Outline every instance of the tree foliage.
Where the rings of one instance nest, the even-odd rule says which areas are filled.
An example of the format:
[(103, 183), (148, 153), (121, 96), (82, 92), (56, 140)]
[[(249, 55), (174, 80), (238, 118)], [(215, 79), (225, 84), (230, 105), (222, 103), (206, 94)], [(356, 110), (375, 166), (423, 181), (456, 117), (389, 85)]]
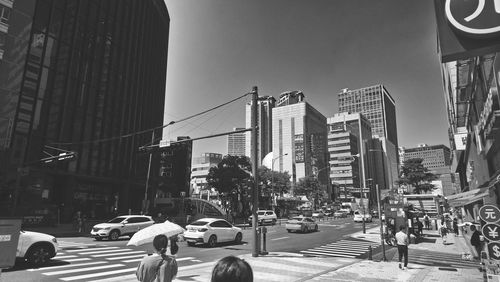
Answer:
[(262, 192), (261, 190), (262, 194), (269, 195), (273, 192), (282, 195), (289, 192), (290, 188), (290, 175), (286, 172), (273, 171), (265, 166), (258, 167), (259, 182), (263, 184), (261, 186)]
[(294, 189), (294, 194), (297, 195), (304, 195), (309, 199), (311, 199), (314, 193), (318, 192), (320, 187), (319, 184), (318, 179), (314, 176), (307, 176), (300, 179), (299, 180)]
[(397, 181), (399, 185), (405, 185), (413, 187), (413, 192), (417, 194), (424, 194), (437, 188), (429, 182), (438, 179), (438, 176), (428, 171), (428, 169), (422, 164), (423, 160), (422, 158), (414, 158), (412, 159), (405, 160), (400, 172), (399, 180)]

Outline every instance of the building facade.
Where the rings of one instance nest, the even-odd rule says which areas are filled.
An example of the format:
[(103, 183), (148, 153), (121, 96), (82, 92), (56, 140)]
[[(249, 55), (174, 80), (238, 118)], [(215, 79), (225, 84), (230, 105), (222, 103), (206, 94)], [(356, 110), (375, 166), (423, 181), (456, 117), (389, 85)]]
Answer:
[[(387, 164), (387, 176), (393, 186), (398, 177), (398, 165), (399, 161), (398, 154), (398, 142), (396, 116), (396, 106), (395, 101), (383, 85), (375, 85), (353, 90), (343, 89), (338, 95), (339, 112), (361, 113), (367, 118), (371, 125), (372, 131), (372, 136), (378, 138), (382, 141), (383, 148)], [(385, 187), (388, 189), (392, 187)]]
[(326, 191), (328, 183), (327, 139), (326, 124), (326, 118), (318, 111), (305, 101), (305, 97), (303, 93), (299, 91), (289, 91), (281, 94), (279, 101), (273, 111), (272, 133), (273, 139), (273, 156), (283, 156), (276, 160), (274, 170), (282, 172), (286, 171), (291, 175), (292, 189), (292, 193), (295, 184), (302, 178), (312, 176), (317, 176), (320, 184)]
[[(245, 146), (246, 138), (245, 136), (245, 132), (239, 132), (237, 133), (229, 134), (227, 138), (227, 141), (228, 155), (241, 156), (245, 156), (246, 151)], [(233, 131), (241, 130), (245, 128), (233, 128)]]
[[(262, 161), (266, 155), (272, 151), (272, 110), (275, 106), (276, 101), (274, 97), (270, 96), (264, 96), (258, 98), (257, 105), (257, 112), (258, 140), (257, 138), (258, 146), (258, 166), (262, 166)], [(246, 156), (251, 157), (251, 132), (249, 131), (245, 133), (245, 144)], [(251, 128), (251, 102), (246, 105), (246, 128)]]
[[(434, 1), (438, 36), (438, 49), (441, 66), (447, 117), (448, 117), (451, 155), (451, 170), (459, 174), (461, 193), (447, 197), (448, 205), (462, 211), (465, 220), (477, 220), (478, 210), (484, 204), (500, 205), (500, 99), (498, 92), (500, 73), (500, 35), (489, 24), (498, 23), (497, 13), (486, 13), (482, 12), (475, 15), (473, 21), (466, 21), (466, 14), (472, 4), (465, 1), (450, 1), (449, 9), (445, 9), (445, 1)], [(488, 6), (488, 11), (498, 10), (498, 7)], [(488, 2), (488, 5), (497, 5), (498, 3)]]
[[(170, 16), (164, 2), (159, 0), (136, 1), (20, 1), (5, 0), (0, 3), (4, 15), (0, 27), (0, 47), (2, 54), (0, 61), (0, 169), (2, 175), (0, 213), (11, 213), (24, 216), (39, 216), (50, 221), (59, 213), (61, 221), (68, 221), (77, 210), (84, 211), (88, 217), (105, 218), (116, 212), (140, 211), (146, 182), (148, 154), (139, 153), (138, 147), (151, 142), (151, 129), (162, 127), (163, 119)], [(69, 152), (77, 157), (63, 161), (44, 162), (39, 160)], [(154, 164), (158, 170), (158, 156), (154, 156)]]
[(193, 158), (192, 164), (191, 177), (191, 186), (190, 197), (198, 197), (203, 199), (210, 200), (210, 196), (213, 194), (217, 195), (214, 190), (213, 192), (207, 187), (207, 183), (206, 178), (208, 175), (211, 167), (215, 167), (222, 161), (223, 155), (216, 153), (202, 153), (201, 156)]

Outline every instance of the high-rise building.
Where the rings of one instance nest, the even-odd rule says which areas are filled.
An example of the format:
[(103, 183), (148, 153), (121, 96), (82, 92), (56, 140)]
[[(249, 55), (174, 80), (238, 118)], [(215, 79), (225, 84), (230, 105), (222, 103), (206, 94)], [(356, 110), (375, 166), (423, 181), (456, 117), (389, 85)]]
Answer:
[(177, 142), (172, 142), (169, 146), (160, 148), (160, 167), (159, 172), (160, 180), (157, 189), (155, 189), (156, 193), (153, 192), (155, 198), (166, 198), (188, 196), (190, 187), (192, 152), (192, 142), (188, 136), (177, 137)]
[[(149, 154), (139, 153), (139, 147), (150, 143), (151, 133), (148, 129), (162, 127), (163, 121), (170, 18), (163, 0), (100, 1), (42, 1), (5, 0), (0, 2), (0, 110), (0, 173), (6, 184), (18, 180), (19, 185), (0, 185), (0, 214), (13, 212), (19, 215), (40, 214), (49, 218), (57, 218), (58, 211), (62, 222), (69, 220), (78, 209), (90, 217), (108, 218), (114, 209), (120, 213), (139, 212), (145, 189)], [(77, 153), (75, 158), (62, 161), (42, 162), (49, 154), (55, 156)], [(156, 153), (153, 158), (153, 171), (158, 171), (159, 157)]]
[(222, 161), (223, 155), (216, 153), (204, 153), (199, 157), (193, 158), (191, 176), (191, 188), (190, 197), (196, 197), (205, 198), (205, 196), (208, 201), (210, 199), (211, 191), (207, 189), (207, 184), (206, 177), (208, 176), (210, 168), (218, 165)]
[[(336, 114), (334, 116), (327, 119), (328, 129), (329, 133), (328, 140), (328, 144), (330, 168), (330, 177), (334, 187), (338, 186), (347, 185), (352, 195), (359, 200), (361, 199), (361, 191), (363, 191), (363, 197), (365, 199), (371, 195), (375, 195), (375, 193), (370, 193), (370, 187), (367, 180), (370, 179), (370, 169), (367, 154), (367, 143), (371, 138), (371, 129), (370, 124), (366, 117), (359, 113), (350, 114), (345, 112)], [(354, 148), (352, 142), (354, 139), (356, 141)]]
[[(272, 151), (272, 110), (275, 106), (276, 101), (274, 97), (270, 96), (264, 96), (258, 98), (257, 105), (257, 111), (258, 149), (258, 166), (262, 165), (262, 161), (266, 155)], [(251, 158), (251, 132), (249, 131), (245, 133), (246, 139), (245, 149), (246, 151), (245, 155)], [(246, 105), (246, 128), (251, 128), (251, 102)]]
[(431, 172), (435, 174), (439, 177), (438, 181), (442, 182), (438, 185), (439, 190), (434, 191), (434, 193), (444, 196), (455, 194), (458, 192), (454, 181), (456, 174), (451, 172), (451, 151), (446, 145), (437, 145), (429, 146), (425, 144), (421, 144), (414, 148), (404, 148), (404, 161), (407, 160), (417, 158), (423, 159), (422, 165), (428, 169)]
[(374, 85), (354, 90), (343, 89), (338, 95), (339, 112), (362, 113), (370, 122), (372, 130), (372, 136), (381, 140), (386, 159), (388, 163), (387, 172), (389, 181), (393, 186), (398, 176), (398, 165), (399, 161), (398, 154), (398, 143), (396, 117), (396, 110), (395, 101), (383, 85)]
[[(236, 133), (228, 134), (227, 141), (228, 155), (240, 156), (244, 156), (245, 154), (245, 144), (246, 140), (245, 136), (245, 132), (240, 132)], [(233, 131), (236, 131), (246, 129), (244, 128), (233, 128)]]
[(328, 181), (327, 143), (326, 118), (318, 111), (304, 100), (304, 94), (299, 91), (289, 91), (281, 94), (278, 102), (272, 113), (273, 156), (282, 156), (277, 159), (274, 169), (281, 172), (287, 171), (291, 176), (292, 188), (299, 179), (308, 176), (317, 176), (320, 183), (325, 190), (327, 189)]

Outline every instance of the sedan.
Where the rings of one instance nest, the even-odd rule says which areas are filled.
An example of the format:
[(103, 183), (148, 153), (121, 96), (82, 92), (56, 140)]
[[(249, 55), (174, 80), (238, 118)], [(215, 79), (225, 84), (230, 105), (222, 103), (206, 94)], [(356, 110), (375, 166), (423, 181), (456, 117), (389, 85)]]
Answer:
[(335, 212), (334, 212), (333, 216), (336, 218), (343, 218), (347, 217), (347, 213), (346, 213), (343, 211), (337, 211)]
[(210, 247), (215, 247), (218, 242), (233, 242), (237, 244), (241, 243), (242, 239), (242, 235), (241, 228), (235, 227), (224, 219), (210, 218), (203, 218), (193, 222), (186, 226), (186, 232), (184, 232), (184, 238), (189, 246), (193, 246), (197, 244), (206, 244)]
[[(355, 211), (354, 214), (354, 222), (363, 222), (363, 216), (361, 212), (357, 211)], [(372, 222), (372, 217), (369, 213), (365, 213), (364, 216), (364, 222)]]
[(285, 225), (285, 229), (286, 228), (288, 232), (297, 231), (305, 232), (314, 231), (318, 231), (318, 226), (314, 220), (310, 217), (294, 217), (288, 221)]

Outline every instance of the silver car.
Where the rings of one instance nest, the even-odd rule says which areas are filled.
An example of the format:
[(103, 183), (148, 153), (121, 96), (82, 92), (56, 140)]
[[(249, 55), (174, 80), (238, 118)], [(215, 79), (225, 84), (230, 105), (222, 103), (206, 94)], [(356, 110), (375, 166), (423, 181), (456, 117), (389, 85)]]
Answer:
[(305, 233), (305, 232), (314, 231), (318, 231), (318, 226), (314, 220), (314, 219), (310, 217), (306, 217), (298, 216), (299, 217), (294, 217), (289, 220), (285, 225), (285, 227), (289, 233), (290, 232), (295, 231), (295, 232), (299, 231)]

